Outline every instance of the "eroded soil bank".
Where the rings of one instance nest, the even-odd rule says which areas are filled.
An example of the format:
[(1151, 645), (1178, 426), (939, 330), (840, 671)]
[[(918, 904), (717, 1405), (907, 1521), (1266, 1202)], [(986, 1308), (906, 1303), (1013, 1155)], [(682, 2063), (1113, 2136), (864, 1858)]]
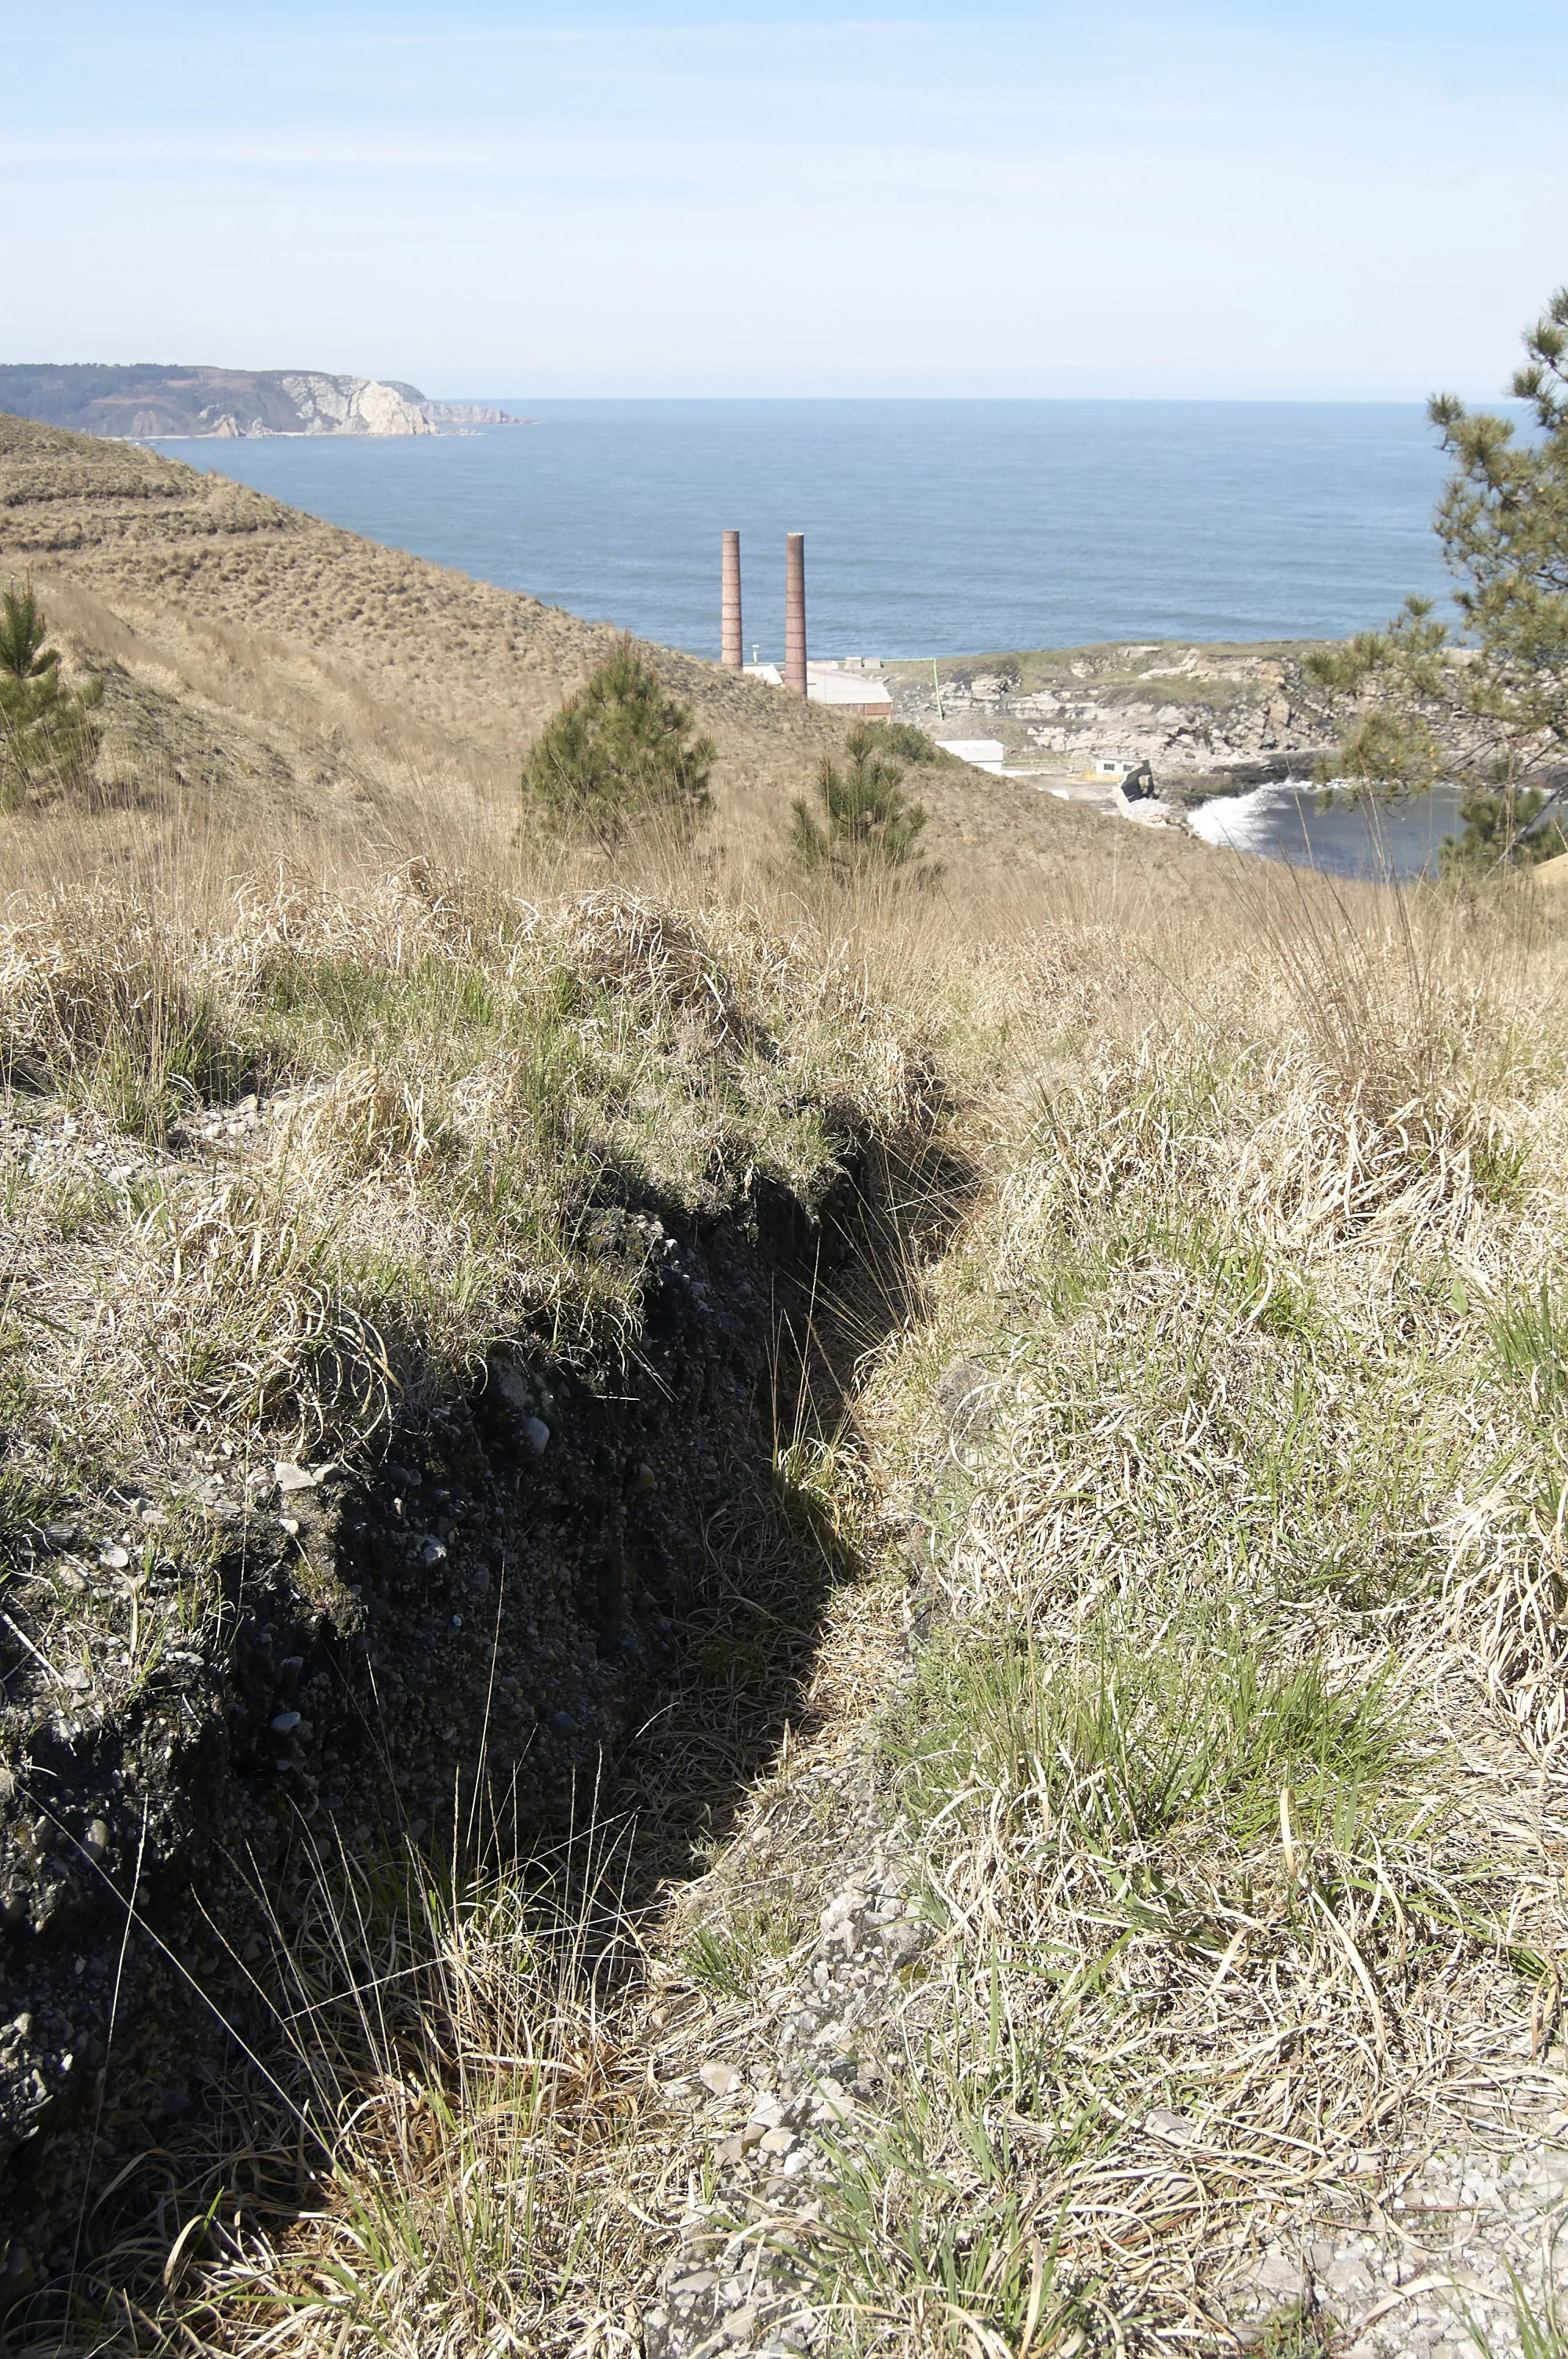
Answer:
[(636, 1360), (593, 1381), (540, 1353), (494, 1353), (473, 1387), (395, 1435), (379, 1464), (357, 1480), (331, 1468), (188, 1458), (189, 1487), (224, 1538), (214, 1564), (193, 1567), (162, 1541), (190, 1496), (125, 1496), (122, 1524), (61, 1517), (16, 1535), (24, 1601), (45, 1590), (126, 1585), (146, 1613), (200, 1583), (183, 1643), (50, 1664), (9, 1616), (2, 1959), (0, 2104), (9, 2162), (4, 2203), (16, 2277), (68, 2268), (84, 2193), (195, 2105), (241, 2046), (265, 2069), (277, 2028), (245, 1968), (297, 1842), (370, 1851), (406, 1829), (438, 1855), (484, 1832), (537, 1841), (563, 1829), (602, 1761), (658, 1706), (711, 1567), (706, 1533), (719, 1494), (767, 1495), (774, 1479), (771, 1392), (779, 1318), (849, 1253), (858, 1149), (846, 1139), (844, 1164), (810, 1202), (762, 1179), (724, 1216), (701, 1223), (649, 1206), (604, 1212), (647, 1256)]

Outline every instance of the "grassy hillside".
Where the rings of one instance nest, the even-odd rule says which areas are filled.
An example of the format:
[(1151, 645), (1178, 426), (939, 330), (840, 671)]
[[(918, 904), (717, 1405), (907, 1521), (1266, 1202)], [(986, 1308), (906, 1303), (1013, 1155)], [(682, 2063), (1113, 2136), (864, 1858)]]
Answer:
[(1558, 2351), (1551, 2246), (1563, 2193), (1564, 1666), (1565, 913), (1529, 881), (1478, 897), (1339, 886), (1126, 829), (1000, 782), (930, 773), (940, 889), (798, 875), (782, 861), (789, 804), (837, 724), (681, 657), (656, 660), (723, 749), (721, 804), (706, 842), (542, 856), (516, 837), (516, 761), (604, 635), (148, 458), (5, 429), (0, 567), (30, 561), (80, 668), (103, 671), (109, 732), (94, 778), (0, 820), (5, 1571), (0, 2081), (12, 2348), (309, 2354), (1055, 2354)]
[[(372, 699), (380, 723), (420, 752), (438, 745), (480, 763), (512, 760), (611, 642), (610, 630), (355, 538), (242, 486), (130, 446), (105, 444), (10, 418), (0, 421), (0, 567), (81, 585), (175, 660), (219, 668), (217, 701), (271, 703), (277, 656), (327, 729), (352, 734), (355, 706)], [(817, 718), (746, 681), (669, 655), (671, 684), (701, 699), (704, 725), (719, 739), (724, 760), (764, 779), (796, 775), (822, 738)]]
[[(506, 864), (515, 821), (515, 782), (524, 752), (612, 643), (611, 630), (330, 527), (251, 490), (148, 452), (0, 416), (0, 577), (35, 578), (70, 653), (105, 679), (111, 731), (104, 785), (143, 803), (173, 793), (187, 821), (206, 810), (223, 833), (316, 858), (321, 843), (376, 842), (391, 852)], [(748, 868), (783, 846), (791, 798), (808, 791), (821, 756), (841, 745), (846, 723), (817, 708), (672, 650), (654, 650), (659, 670), (716, 744), (719, 825), (709, 840), (709, 858)], [(1092, 857), (1099, 823), (1050, 804), (1030, 788), (943, 768), (921, 776), (934, 856), (959, 850), (967, 870)], [(1203, 855), (1173, 840), (1139, 856), (1194, 881), (1203, 875)]]

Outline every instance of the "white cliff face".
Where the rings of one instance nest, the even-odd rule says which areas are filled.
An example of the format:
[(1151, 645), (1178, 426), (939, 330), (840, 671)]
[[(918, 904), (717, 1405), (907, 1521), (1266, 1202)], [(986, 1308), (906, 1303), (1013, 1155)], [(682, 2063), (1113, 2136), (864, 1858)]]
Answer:
[(505, 412), (490, 405), (427, 401), (414, 385), (308, 370), (253, 372), (204, 366), (176, 368), (102, 366), (58, 373), (0, 364), (0, 411), (11, 410), (78, 431), (133, 440), (199, 437), (231, 439), (298, 434), (395, 436), (471, 430), (512, 422)]
[(314, 434), (358, 434), (382, 436), (434, 433), (437, 429), (421, 405), (411, 402), (386, 383), (352, 376), (334, 376), (313, 373), (284, 375), (280, 383), (298, 413), (299, 431)]

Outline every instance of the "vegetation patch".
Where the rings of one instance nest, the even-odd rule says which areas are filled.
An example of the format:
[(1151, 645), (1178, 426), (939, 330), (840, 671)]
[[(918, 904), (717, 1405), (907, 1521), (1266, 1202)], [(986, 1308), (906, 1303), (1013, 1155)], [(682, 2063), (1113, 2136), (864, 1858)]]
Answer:
[(61, 679), (59, 651), (47, 644), (48, 620), (30, 584), (20, 589), (14, 583), (0, 593), (0, 813), (15, 810), (30, 793), (67, 790), (80, 784), (94, 764), (101, 731), (94, 715), (103, 696), (102, 682), (95, 680), (78, 690), (67, 689)]
[(546, 828), (587, 837), (603, 846), (616, 845), (629, 831), (661, 823), (681, 841), (700, 824), (710, 808), (708, 783), (716, 749), (710, 737), (693, 734), (691, 708), (666, 693), (651, 661), (635, 649), (628, 635), (550, 721), (528, 756), (521, 780), (524, 807)]
[(820, 821), (803, 799), (795, 803), (793, 840), (795, 856), (805, 867), (846, 875), (860, 870), (904, 871), (933, 883), (937, 872), (925, 866), (920, 841), (928, 819), (923, 805), (910, 803), (902, 791), (903, 768), (883, 750), (888, 739), (866, 726), (849, 732), (842, 763), (825, 758), (817, 773), (816, 794), (822, 815)]

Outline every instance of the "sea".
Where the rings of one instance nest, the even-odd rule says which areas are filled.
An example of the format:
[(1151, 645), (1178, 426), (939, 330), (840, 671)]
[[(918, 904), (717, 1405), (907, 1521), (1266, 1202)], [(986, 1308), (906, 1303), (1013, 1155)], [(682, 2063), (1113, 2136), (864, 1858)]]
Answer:
[[(776, 661), (783, 652), (784, 534), (806, 534), (808, 639), (813, 655), (892, 660), (1132, 640), (1258, 641), (1341, 636), (1385, 622), (1411, 591), (1443, 601), (1447, 585), (1430, 522), (1445, 467), (1421, 404), (1041, 400), (501, 400), (524, 422), (437, 437), (176, 440), (159, 446), (191, 464), (240, 480), (359, 533), (698, 656), (718, 656), (719, 533), (741, 531), (746, 652)], [(1365, 839), (1365, 816), (1275, 794), (1246, 804), (1235, 839), (1248, 849), (1328, 864), (1340, 837)], [(1411, 822), (1395, 853), (1400, 874), (1448, 823), (1431, 810)]]
[(1209, 843), (1343, 876), (1384, 881), (1438, 875), (1444, 836), (1457, 837), (1461, 828), (1459, 789), (1448, 783), (1391, 803), (1373, 802), (1340, 788), (1325, 788), (1311, 779), (1294, 778), (1261, 785), (1238, 794), (1213, 797), (1188, 814), (1193, 832)]

